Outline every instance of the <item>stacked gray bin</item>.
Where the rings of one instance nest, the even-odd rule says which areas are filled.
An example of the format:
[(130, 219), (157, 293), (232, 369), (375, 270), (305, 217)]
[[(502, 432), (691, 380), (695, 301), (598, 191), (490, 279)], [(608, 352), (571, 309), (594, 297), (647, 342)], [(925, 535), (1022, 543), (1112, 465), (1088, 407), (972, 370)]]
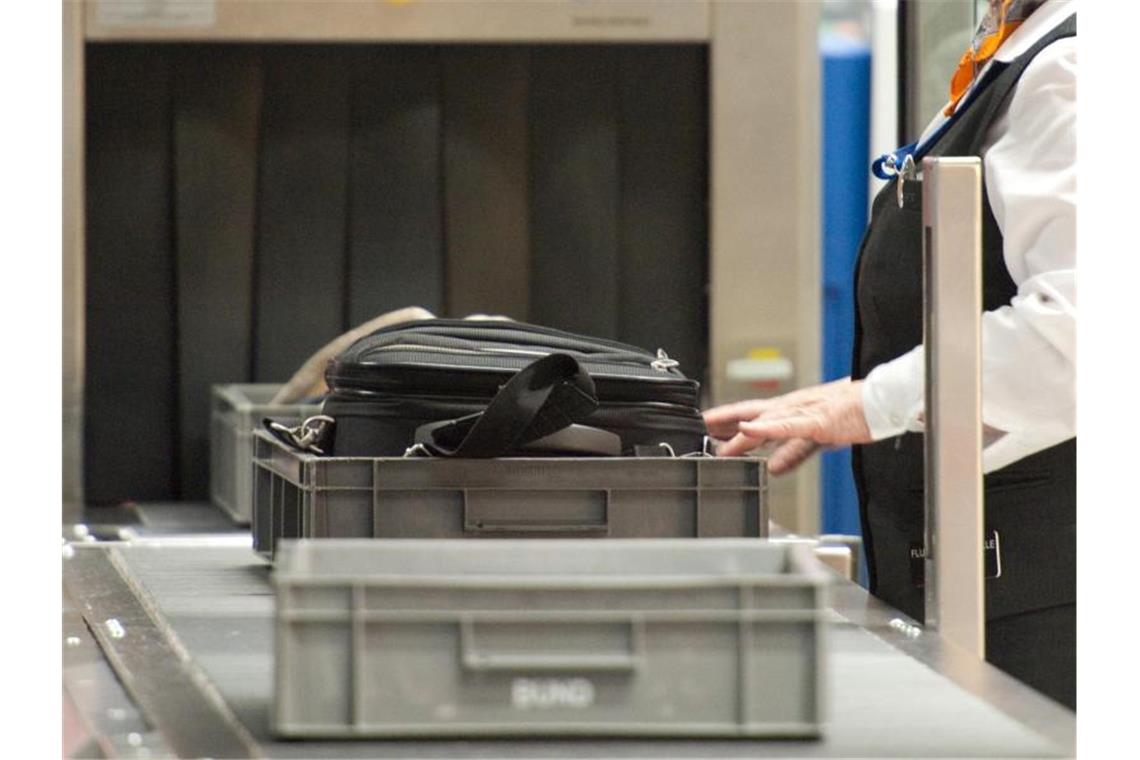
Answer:
[(284, 541), (277, 566), (276, 699), (271, 719), (276, 733), (289, 738), (478, 735), (578, 735), (816, 737), (823, 719), (824, 623), (826, 571), (816, 564), (809, 547), (747, 540), (465, 541), (399, 540)]
[(305, 418), (320, 413), (320, 404), (272, 405), (270, 401), (281, 386), (277, 384), (229, 384), (213, 386), (211, 404), (210, 463), (210, 492), (213, 503), (222, 508), (237, 522), (245, 524), (251, 521), (253, 490), (252, 484), (253, 430), (261, 428), (263, 419), (268, 417), (286, 424), (295, 425)]
[(272, 559), (279, 538), (452, 538), (503, 537), (664, 538), (763, 537), (767, 535), (766, 468), (763, 459), (707, 457), (466, 459), (321, 457), (295, 451), (264, 431), (255, 433), (253, 542), (255, 550)]

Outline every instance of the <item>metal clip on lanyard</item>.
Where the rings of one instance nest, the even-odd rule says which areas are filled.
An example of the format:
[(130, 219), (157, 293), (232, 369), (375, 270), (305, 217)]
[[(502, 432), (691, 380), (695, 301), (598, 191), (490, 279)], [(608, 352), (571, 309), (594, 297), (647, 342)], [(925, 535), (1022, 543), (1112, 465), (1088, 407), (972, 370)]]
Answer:
[(916, 175), (915, 162), (912, 154), (906, 154), (901, 166), (898, 170), (898, 181), (896, 186), (897, 202), (900, 209), (904, 208), (904, 186), (906, 181), (916, 179)]
[(881, 156), (872, 163), (872, 170), (876, 177), (887, 180), (897, 177), (896, 195), (899, 208), (904, 208), (904, 186), (906, 181), (914, 180), (917, 175), (914, 157), (918, 143), (911, 143), (892, 152)]
[(871, 168), (876, 177), (885, 181), (898, 177), (896, 191), (899, 208), (904, 208), (904, 182), (915, 180), (917, 176), (916, 161), (924, 158), (926, 154), (949, 130), (974, 101), (979, 93), (993, 81), (1007, 67), (1007, 63), (995, 60), (990, 62), (982, 75), (957, 106), (951, 116), (940, 124), (921, 144), (917, 141), (898, 148), (892, 152), (883, 154), (873, 161)]

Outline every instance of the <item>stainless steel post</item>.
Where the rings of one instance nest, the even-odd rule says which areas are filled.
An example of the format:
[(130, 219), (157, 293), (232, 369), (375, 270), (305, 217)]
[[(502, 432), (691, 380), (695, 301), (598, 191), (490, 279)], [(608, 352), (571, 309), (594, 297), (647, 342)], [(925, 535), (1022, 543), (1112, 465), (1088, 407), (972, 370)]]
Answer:
[(925, 503), (926, 523), (925, 595), (926, 622), (956, 644), (984, 658), (985, 644), (983, 540), (984, 509), (981, 463), (982, 434), (981, 415), (981, 159), (971, 158), (928, 158), (923, 160), (924, 290), (924, 336), (926, 368), (925, 457), (926, 479)]

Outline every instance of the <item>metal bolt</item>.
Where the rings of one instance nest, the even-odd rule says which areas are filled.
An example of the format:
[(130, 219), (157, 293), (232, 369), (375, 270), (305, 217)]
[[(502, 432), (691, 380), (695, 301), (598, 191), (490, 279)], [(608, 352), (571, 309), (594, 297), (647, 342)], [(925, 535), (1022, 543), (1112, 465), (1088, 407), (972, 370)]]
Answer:
[(919, 626), (908, 623), (900, 618), (894, 618), (889, 623), (889, 627), (893, 628), (909, 638), (916, 638), (921, 635), (922, 630)]
[(119, 639), (125, 637), (126, 632), (121, 622), (114, 618), (110, 618), (105, 621), (105, 625), (112, 638)]
[(135, 732), (128, 733), (127, 740), (128, 744), (133, 747), (140, 747), (142, 744), (142, 737), (139, 733)]
[(75, 549), (71, 544), (67, 544), (63, 546), (62, 555), (65, 560), (73, 558), (75, 554)]
[(76, 636), (68, 636), (66, 639), (66, 645), (73, 648), (80, 646), (81, 642), (80, 638)]
[(73, 526), (72, 532), (75, 537), (82, 539), (89, 535), (89, 531), (88, 527), (84, 524), (80, 523)]

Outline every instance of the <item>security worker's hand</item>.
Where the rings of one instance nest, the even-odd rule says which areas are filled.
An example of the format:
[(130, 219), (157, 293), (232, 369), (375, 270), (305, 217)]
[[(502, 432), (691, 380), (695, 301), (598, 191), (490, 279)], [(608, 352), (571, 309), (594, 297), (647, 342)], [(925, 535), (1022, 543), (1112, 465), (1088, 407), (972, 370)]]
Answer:
[(763, 446), (777, 446), (768, 461), (769, 472), (778, 475), (792, 470), (823, 446), (834, 446), (871, 442), (871, 435), (864, 416), (861, 390), (862, 382), (844, 379), (804, 389), (770, 399), (759, 399), (724, 405), (703, 412), (711, 437), (724, 441), (716, 448), (719, 456), (737, 456)]

